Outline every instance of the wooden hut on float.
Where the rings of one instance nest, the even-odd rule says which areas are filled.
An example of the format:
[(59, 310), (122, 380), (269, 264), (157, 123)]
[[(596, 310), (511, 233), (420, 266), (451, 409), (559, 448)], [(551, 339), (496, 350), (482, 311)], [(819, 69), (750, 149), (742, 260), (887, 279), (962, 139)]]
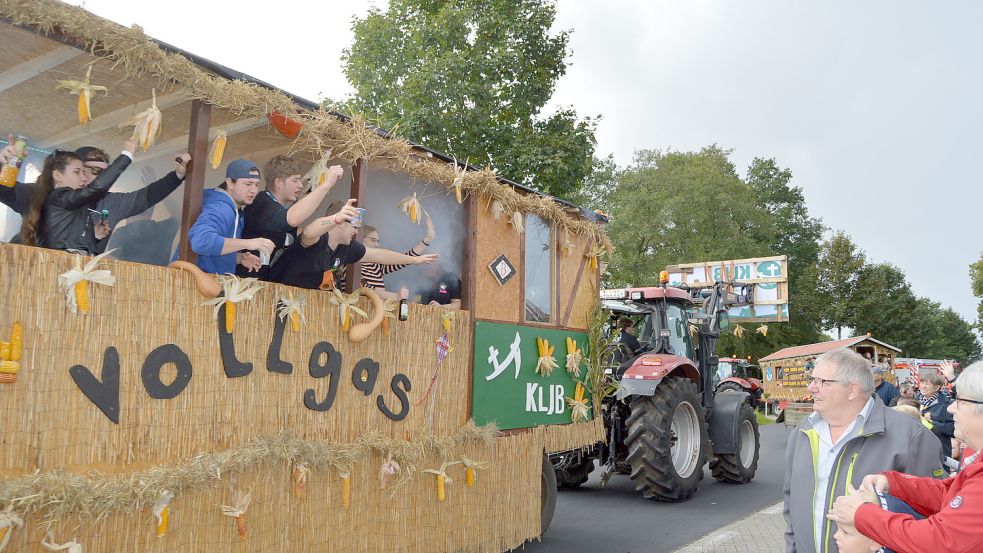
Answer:
[[(213, 310), (188, 272), (129, 260), (126, 250), (86, 268), (71, 253), (0, 244), (0, 264), (5, 290), (0, 301), (0, 334), (10, 337), (0, 369), (0, 538), (12, 551), (35, 551), (76, 541), (90, 551), (226, 551), (236, 549), (310, 551), (499, 551), (539, 536), (551, 517), (555, 491), (544, 453), (587, 446), (604, 439), (592, 394), (600, 380), (587, 345), (598, 288), (597, 258), (612, 248), (591, 213), (373, 128), (247, 76), (71, 6), (51, 0), (0, 0), (0, 126), (28, 138), (29, 154), (19, 179), (29, 182), (48, 152), (94, 145), (114, 153), (131, 131), (117, 126), (155, 103), (162, 116), (160, 137), (128, 169), (113, 191), (135, 190), (168, 170), (175, 155), (188, 150), (197, 161), (182, 187), (155, 209), (117, 227), (146, 226), (175, 239), (159, 254), (192, 260), (186, 233), (198, 214), (203, 189), (222, 182), (225, 162), (243, 156), (261, 165), (275, 154), (293, 154), (310, 166), (322, 159), (347, 167), (329, 200), (355, 198), (370, 213), (400, 221), (388, 245), (397, 250), (421, 234), (395, 207), (398, 199), (416, 194), (435, 217), (440, 251), (463, 282), (461, 311), (412, 304), (407, 322), (390, 321), (388, 335), (378, 325), (378, 305), (368, 298), (265, 284), (251, 299), (239, 301), (232, 331), (224, 325), (225, 305)], [(56, 87), (61, 80), (83, 80), (90, 67), (89, 82), (110, 89), (91, 101), (91, 122), (79, 125), (77, 98)], [(76, 270), (89, 276), (87, 315), (69, 308), (79, 290), (59, 287), (59, 278)], [(224, 161), (216, 170), (203, 162), (220, 130), (228, 137)], [(354, 317), (361, 341), (343, 328), (342, 312), (364, 310), (367, 318)], [(553, 356), (560, 366), (551, 372), (535, 370), (541, 356)], [(18, 226), (16, 214), (6, 213), (7, 238)], [(349, 291), (358, 283), (358, 267), (349, 273)], [(302, 322), (295, 332), (284, 315)], [(568, 352), (566, 337), (580, 344)]]

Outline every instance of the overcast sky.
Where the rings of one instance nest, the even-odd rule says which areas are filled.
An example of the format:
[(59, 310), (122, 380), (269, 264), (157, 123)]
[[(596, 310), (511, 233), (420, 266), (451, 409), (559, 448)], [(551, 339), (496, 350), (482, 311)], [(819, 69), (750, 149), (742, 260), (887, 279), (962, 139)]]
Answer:
[[(980, 256), (979, 213), (983, 198), (977, 166), (983, 149), (982, 3), (973, 0), (936, 2), (909, 0), (794, 2), (783, 0), (636, 0), (558, 0), (557, 28), (573, 30), (571, 66), (558, 85), (553, 105), (572, 105), (583, 115), (603, 115), (597, 134), (599, 155), (613, 154), (620, 165), (628, 164), (636, 149), (694, 150), (713, 143), (734, 150), (732, 159), (743, 174), (753, 157), (772, 157), (794, 173), (794, 184), (804, 189), (810, 212), (832, 228), (846, 230), (874, 262), (892, 262), (906, 272), (915, 292), (952, 307), (969, 320), (975, 320), (976, 300), (971, 293), (967, 266)], [(166, 5), (117, 0), (88, 0), (85, 8), (126, 25), (139, 23), (148, 34), (313, 100), (346, 97), (351, 91), (340, 69), (339, 53), (352, 41), (351, 19), (387, 2), (307, 2), (284, 0), (253, 11), (238, 3), (173, 0)]]

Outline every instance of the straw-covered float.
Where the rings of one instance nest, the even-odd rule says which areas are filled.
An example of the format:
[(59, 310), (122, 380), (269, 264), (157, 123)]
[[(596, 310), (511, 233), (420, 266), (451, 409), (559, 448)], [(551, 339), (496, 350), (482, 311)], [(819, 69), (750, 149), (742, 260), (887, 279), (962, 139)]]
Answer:
[[(144, 148), (113, 191), (135, 190), (167, 171), (176, 154), (189, 151), (196, 161), (183, 186), (157, 207), (116, 227), (105, 258), (81, 258), (65, 252), (2, 244), (0, 254), (0, 551), (138, 551), (500, 551), (537, 537), (549, 520), (555, 491), (545, 453), (591, 445), (604, 438), (591, 393), (600, 383), (588, 344), (598, 282), (597, 259), (611, 248), (591, 214), (370, 127), (243, 75), (68, 5), (48, 0), (0, 1), (0, 130), (25, 136), (29, 150), (19, 180), (30, 182), (50, 151), (92, 145), (114, 153), (132, 131)], [(199, 210), (202, 189), (221, 183), (225, 162), (241, 156), (262, 164), (275, 154), (292, 154), (312, 169), (340, 163), (346, 172), (328, 200), (352, 197), (387, 226), (390, 248), (405, 248), (419, 237), (420, 226), (398, 208), (408, 198), (434, 217), (444, 269), (461, 275), (463, 310), (412, 304), (407, 322), (392, 318), (392, 308), (355, 294), (308, 291), (263, 282), (249, 287), (147, 263), (143, 256), (164, 237), (163, 262), (174, 248), (188, 261), (187, 230)], [(5, 240), (17, 231), (19, 217), (5, 212)], [(412, 286), (426, 274), (407, 269), (399, 284)], [(358, 267), (348, 273), (350, 291), (358, 280)]]

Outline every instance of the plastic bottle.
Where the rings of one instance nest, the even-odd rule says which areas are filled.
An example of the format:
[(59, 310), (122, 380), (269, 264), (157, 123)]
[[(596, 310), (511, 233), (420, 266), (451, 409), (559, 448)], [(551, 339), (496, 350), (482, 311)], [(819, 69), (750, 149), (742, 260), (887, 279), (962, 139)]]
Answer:
[(0, 170), (0, 185), (8, 187), (14, 187), (22, 165), (26, 155), (26, 138), (18, 136), (14, 143), (16, 149), (16, 153)]
[(408, 306), (407, 302), (409, 291), (405, 286), (400, 288), (399, 315), (399, 320), (404, 321), (408, 320)]

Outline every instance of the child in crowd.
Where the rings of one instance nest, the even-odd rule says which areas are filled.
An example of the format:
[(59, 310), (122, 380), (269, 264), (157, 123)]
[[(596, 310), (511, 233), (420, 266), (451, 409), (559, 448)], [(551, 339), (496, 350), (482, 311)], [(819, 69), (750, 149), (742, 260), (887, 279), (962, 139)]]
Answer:
[(42, 172), (32, 190), (29, 203), (22, 219), (21, 238), (24, 243), (90, 255), (97, 253), (100, 241), (109, 235), (109, 226), (104, 220), (97, 226), (90, 215), (99, 200), (105, 196), (119, 174), (131, 162), (137, 143), (128, 139), (124, 144), (122, 153), (110, 166), (105, 177), (96, 179), (86, 185), (83, 160), (75, 153), (58, 150), (46, 158)]
[(204, 192), (201, 213), (190, 230), (189, 237), (191, 248), (198, 255), (197, 264), (203, 271), (219, 274), (235, 274), (237, 262), (251, 271), (258, 271), (261, 266), (260, 257), (242, 250), (254, 250), (270, 256), (274, 247), (269, 239), (260, 237), (241, 239), (244, 222), (243, 207), (253, 202), (259, 190), (260, 172), (253, 162), (243, 159), (237, 159), (228, 164), (225, 182), (217, 187)]

